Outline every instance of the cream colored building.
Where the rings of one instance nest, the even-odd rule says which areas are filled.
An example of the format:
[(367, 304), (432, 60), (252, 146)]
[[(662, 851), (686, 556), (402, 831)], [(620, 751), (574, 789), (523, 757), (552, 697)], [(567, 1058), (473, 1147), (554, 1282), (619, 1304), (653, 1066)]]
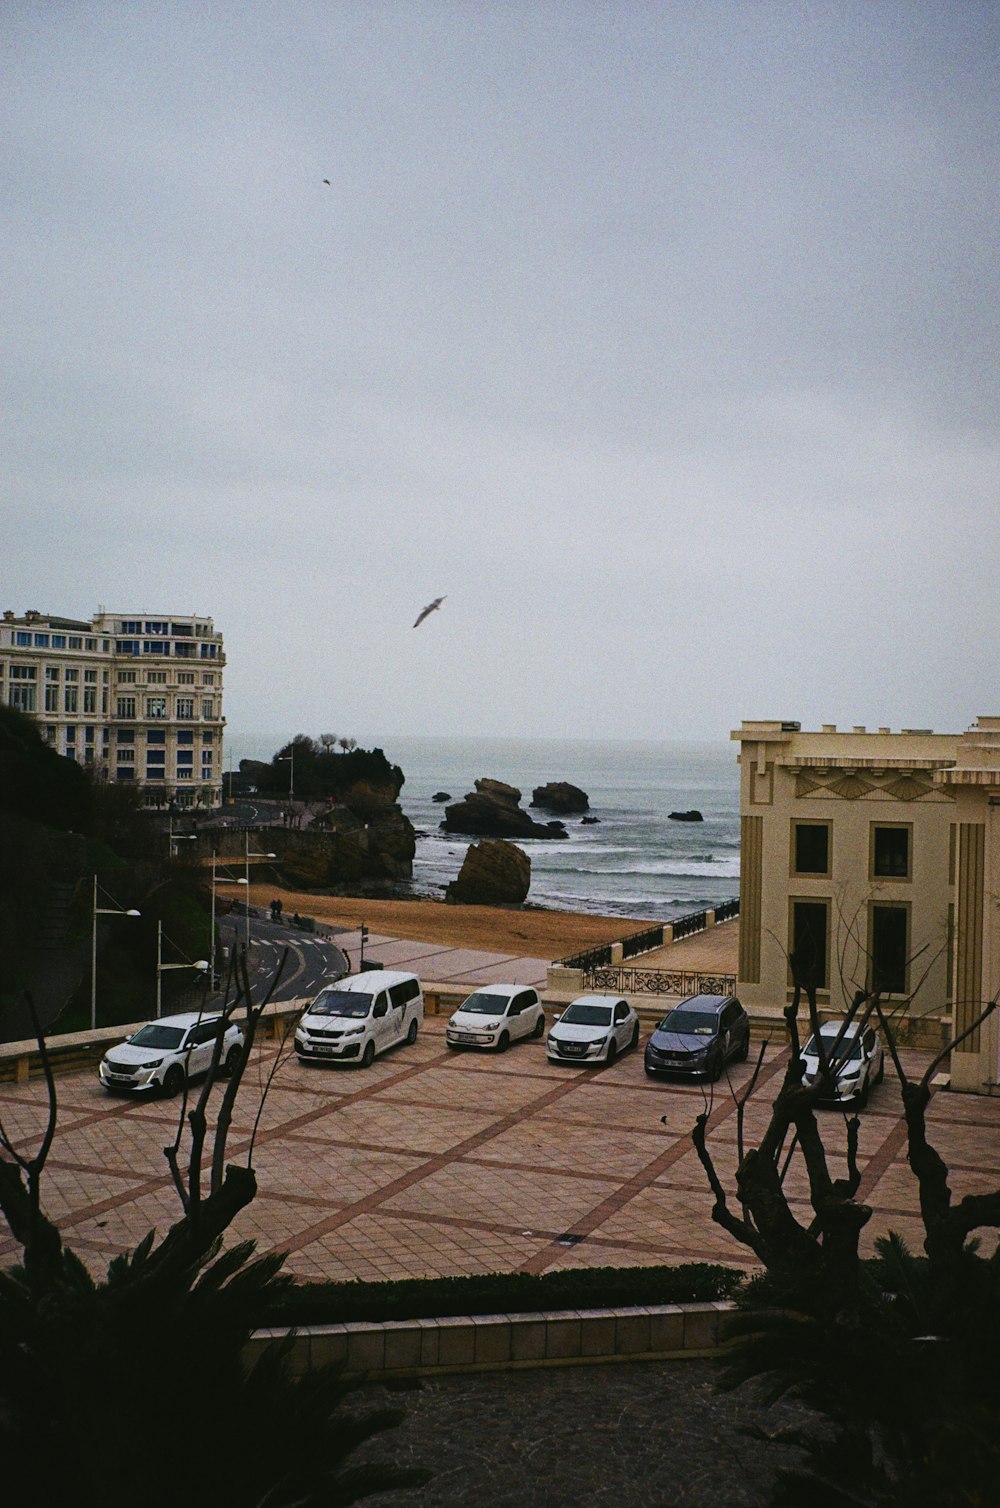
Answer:
[[(890, 1005), (907, 1003), (910, 1013), (953, 1018), (956, 1036), (1000, 986), (1000, 833), (994, 833), (995, 801), (1000, 803), (1000, 718), (983, 718), (965, 735), (939, 735), (926, 730), (839, 730), (831, 724), (811, 733), (794, 722), (745, 722), (731, 736), (741, 744), (741, 888), (739, 994), (748, 1007), (781, 1008), (791, 996), (789, 957), (793, 951), (815, 971), (820, 1005), (833, 1014), (845, 1010), (855, 989), (878, 983)], [(998, 1031), (993, 1018), (953, 1054), (954, 1087), (998, 1093)]]
[(52, 748), (94, 770), (100, 778), (141, 785), (147, 804), (212, 807), (220, 804), (223, 766), (223, 643), (210, 618), (170, 615), (160, 617), (100, 612), (90, 621), (79, 621), (28, 611), (21, 618), (7, 610), (0, 621), (0, 701), (35, 716)]

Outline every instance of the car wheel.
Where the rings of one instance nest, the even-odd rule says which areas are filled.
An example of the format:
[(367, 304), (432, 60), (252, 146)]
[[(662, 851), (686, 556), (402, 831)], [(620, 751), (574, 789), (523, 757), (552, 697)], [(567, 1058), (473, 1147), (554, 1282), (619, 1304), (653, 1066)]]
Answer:
[(410, 1046), (416, 1041), (418, 1030), (418, 1024), (415, 1017), (410, 1024), (407, 1035), (407, 1042)]
[(168, 1069), (163, 1081), (163, 1092), (168, 1097), (176, 1097), (183, 1089), (185, 1080), (183, 1071), (180, 1066), (175, 1064)]
[(241, 1048), (237, 1046), (233, 1046), (228, 1052), (225, 1059), (223, 1067), (223, 1071), (226, 1076), (231, 1076), (235, 1073), (241, 1057)]
[(629, 1046), (634, 1049), (638, 1046), (640, 1033), (639, 1023), (636, 1022)]
[(362, 1054), (361, 1063), (363, 1067), (369, 1068), (374, 1060), (375, 1052), (374, 1042), (370, 1039), (366, 1044)]
[(538, 1039), (544, 1035), (546, 1023), (544, 1013), (542, 1013), (539, 1017), (532, 1034), (534, 1038)]
[(708, 1077), (712, 1083), (716, 1082), (721, 1078), (724, 1062), (724, 1054), (720, 1051), (716, 1056), (713, 1061), (708, 1072)]
[(750, 1035), (748, 1030), (745, 1038), (743, 1046), (736, 1061), (743, 1062), (747, 1061), (750, 1050)]
[(617, 1053), (617, 1042), (612, 1038), (608, 1044), (605, 1061), (607, 1066), (611, 1066), (616, 1061)]
[(505, 1052), (508, 1048), (510, 1044), (510, 1038), (509, 1034), (505, 1029), (501, 1034), (498, 1040), (497, 1047), (497, 1052)]

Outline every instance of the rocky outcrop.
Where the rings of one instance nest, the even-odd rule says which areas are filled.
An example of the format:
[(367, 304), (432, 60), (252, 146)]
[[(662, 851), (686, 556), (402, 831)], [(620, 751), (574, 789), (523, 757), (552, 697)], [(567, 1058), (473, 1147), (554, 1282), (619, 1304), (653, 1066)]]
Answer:
[(702, 813), (696, 809), (690, 809), (685, 811), (673, 811), (669, 813), (669, 819), (684, 822), (700, 822), (704, 820)]
[(589, 810), (589, 797), (583, 790), (567, 782), (550, 782), (534, 789), (531, 806), (558, 813), (568, 814)]
[(520, 806), (521, 791), (500, 781), (485, 778), (475, 780), (475, 791), (468, 793), (462, 801), (446, 806), (444, 830), (489, 837), (507, 838), (560, 839), (568, 837), (564, 824), (558, 821), (537, 824)]
[(590, 815), (592, 816), (584, 816), (581, 820), (581, 825), (596, 825), (600, 823), (600, 818)]
[(530, 884), (530, 861), (527, 855), (514, 844), (500, 840), (485, 839), (468, 849), (458, 878), (446, 887), (446, 901), (454, 903), (493, 905), (502, 904), (520, 904), (527, 896)]
[(436, 803), (444, 803), (452, 800), (451, 794), (441, 791), (433, 794), (432, 801)]

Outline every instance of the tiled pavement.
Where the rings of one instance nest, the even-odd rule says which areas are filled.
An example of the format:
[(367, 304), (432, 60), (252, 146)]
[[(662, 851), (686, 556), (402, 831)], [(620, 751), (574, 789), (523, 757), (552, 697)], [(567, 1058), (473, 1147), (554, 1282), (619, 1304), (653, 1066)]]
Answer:
[[(544, 989), (547, 981), (548, 960), (532, 956), (492, 952), (396, 938), (372, 932), (365, 943), (364, 956), (388, 969), (410, 970), (437, 983), (472, 989), (480, 984), (504, 981)], [(360, 932), (338, 929), (334, 935), (338, 946), (346, 949), (352, 967), (357, 964), (360, 954)]]
[[(287, 1268), (303, 1278), (376, 1278), (709, 1260), (745, 1266), (748, 1255), (710, 1220), (711, 1198), (690, 1141), (690, 1127), (704, 1100), (701, 1087), (647, 1082), (638, 1052), (603, 1070), (550, 1066), (539, 1041), (518, 1045), (502, 1057), (446, 1051), (443, 1018), (431, 1018), (415, 1044), (377, 1060), (369, 1071), (300, 1065), (294, 1058), (279, 1069), (256, 1131), (254, 1154), (260, 1193), (230, 1233), (288, 1253)], [(70, 1243), (96, 1272), (155, 1225), (161, 1232), (179, 1213), (161, 1150), (174, 1134), (178, 1102), (109, 1099), (90, 1072), (59, 1077), (59, 1125), (44, 1182), (44, 1202)], [(916, 1192), (906, 1161), (898, 1090), (888, 1075), (861, 1119), (862, 1194), (875, 1209), (863, 1245), (892, 1227), (919, 1244)], [(956, 1195), (1000, 1186), (1000, 1100), (937, 1093), (928, 1114), (931, 1140), (948, 1160)], [(33, 1148), (42, 1125), (43, 1083), (1, 1086), (0, 1113), (8, 1133)], [(230, 1159), (245, 1158), (263, 1082), (277, 1049), (266, 1043), (255, 1054), (236, 1105)], [(724, 1081), (713, 1094), (711, 1143), (721, 1172), (731, 1174), (737, 1155), (736, 1107)], [(826, 1111), (822, 1120), (837, 1172), (843, 1164), (844, 1118)], [(746, 1117), (746, 1136), (751, 1139), (766, 1119), (768, 1083)], [(793, 1163), (789, 1182), (804, 1214), (806, 1207), (803, 1171)], [(16, 1260), (18, 1250), (2, 1228), (0, 1265)], [(775, 1053), (765, 1063), (763, 1079), (774, 1081), (782, 1062)], [(907, 1071), (919, 1071), (921, 1055), (907, 1054)], [(733, 1070), (733, 1085), (745, 1083), (748, 1068)]]

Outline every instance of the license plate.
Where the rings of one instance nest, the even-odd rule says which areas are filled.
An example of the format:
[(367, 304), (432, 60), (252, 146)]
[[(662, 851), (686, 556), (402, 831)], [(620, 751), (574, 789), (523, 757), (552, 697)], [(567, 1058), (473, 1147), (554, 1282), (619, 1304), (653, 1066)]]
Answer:
[(457, 1040), (461, 1042), (475, 1043), (481, 1039), (478, 1036), (472, 1033), (463, 1033), (461, 1032), (457, 1034)]
[(566, 1044), (559, 1049), (565, 1054), (572, 1056), (583, 1056), (586, 1051), (586, 1046), (582, 1044)]
[(317, 1045), (314, 1050), (320, 1054), (333, 1055), (336, 1051), (335, 1047), (328, 1045)]

